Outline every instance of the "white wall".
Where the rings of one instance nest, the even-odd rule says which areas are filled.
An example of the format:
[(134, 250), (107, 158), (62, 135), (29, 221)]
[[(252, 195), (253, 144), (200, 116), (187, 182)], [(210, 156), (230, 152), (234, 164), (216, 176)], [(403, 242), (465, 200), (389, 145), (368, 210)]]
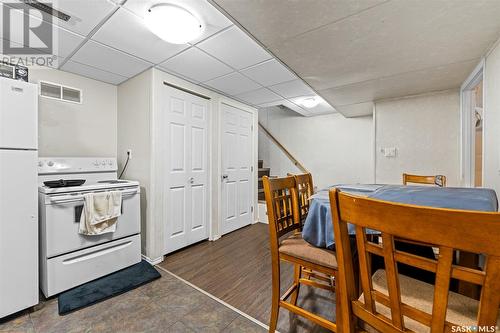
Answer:
[(117, 148), (117, 90), (116, 86), (70, 73), (48, 68), (35, 68), (29, 70), (30, 82), (37, 83), (41, 80), (65, 85), (83, 90), (83, 104), (78, 104), (54, 100), (39, 96), (39, 156), (68, 156), (83, 157), (87, 156), (106, 157), (115, 157)]
[[(372, 136), (372, 117), (346, 118), (339, 114), (334, 114), (311, 117), (302, 117), (289, 110), (283, 110), (276, 106), (259, 110), (259, 120), (313, 175), (315, 186), (322, 188), (333, 184), (344, 183), (373, 183)], [(271, 175), (282, 176), (289, 172), (299, 172), (296, 168), (276, 146), (268, 139), (266, 135), (259, 131), (259, 158), (264, 160), (264, 164), (271, 167)]]
[[(459, 144), (460, 117), (459, 108), (459, 91), (456, 90), (377, 102), (375, 107), (376, 137), (376, 182), (400, 184), (403, 172), (429, 175), (442, 174), (446, 176), (448, 185), (456, 187), (459, 183), (459, 171), (460, 167)], [(394, 147), (398, 150), (395, 158), (384, 157), (380, 149), (387, 147)]]
[(484, 160), (484, 169), (483, 173), (484, 181), (483, 186), (495, 189), (495, 190), (500, 195), (500, 42), (487, 56), (485, 60), (484, 107)]
[(129, 148), (132, 152), (132, 157), (123, 176), (124, 179), (131, 179), (139, 181), (141, 185), (141, 236), (142, 254), (151, 253), (152, 249), (146, 249), (146, 246), (151, 244), (147, 240), (154, 238), (151, 234), (154, 230), (149, 227), (148, 220), (151, 218), (147, 203), (150, 199), (150, 194), (148, 190), (150, 186), (151, 152), (151, 135), (150, 131), (151, 117), (150, 111), (152, 95), (152, 71), (148, 70), (118, 86), (118, 153), (119, 169), (122, 170), (127, 154)]
[[(125, 174), (124, 178), (135, 179), (141, 181), (142, 237), (142, 252), (151, 262), (161, 262), (165, 253), (165, 227), (169, 220), (168, 205), (165, 205), (165, 195), (163, 178), (165, 168), (163, 155), (164, 145), (162, 133), (165, 129), (161, 118), (162, 104), (158, 103), (160, 94), (164, 94), (164, 81), (209, 97), (209, 147), (210, 180), (209, 185), (211, 193), (206, 204), (210, 207), (210, 239), (216, 239), (220, 237), (219, 224), (222, 218), (221, 202), (222, 198), (220, 147), (219, 125), (221, 109), (220, 103), (227, 103), (252, 113), (257, 113), (254, 108), (232, 100), (212, 91), (156, 69), (151, 69), (123, 83), (118, 87), (118, 154), (120, 161), (125, 159), (127, 149), (131, 148), (133, 157)], [(256, 179), (253, 179), (253, 189), (257, 187)], [(257, 192), (254, 195), (255, 207), (257, 202)], [(255, 210), (253, 219), (257, 221), (256, 214)], [(254, 168), (258, 167), (255, 159)]]

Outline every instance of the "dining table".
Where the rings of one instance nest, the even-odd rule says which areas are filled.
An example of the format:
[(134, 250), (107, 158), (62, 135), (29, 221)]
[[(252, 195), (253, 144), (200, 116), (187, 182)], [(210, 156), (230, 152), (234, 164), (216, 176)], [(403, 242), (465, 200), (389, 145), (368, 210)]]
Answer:
[[(303, 239), (314, 246), (334, 250), (335, 242), (328, 192), (330, 188), (334, 187), (344, 192), (359, 196), (400, 203), (431, 207), (491, 212), (498, 212), (498, 200), (495, 190), (484, 188), (443, 187), (371, 184), (338, 184), (321, 190), (310, 197), (310, 204), (309, 211), (303, 226), (302, 233)], [(458, 264), (467, 267), (476, 268), (480, 266), (479, 254), (460, 253)], [(479, 291), (476, 287), (466, 283), (459, 283), (459, 292), (477, 299)], [(349, 234), (355, 235), (355, 226), (348, 224)], [(367, 234), (379, 234), (373, 230), (367, 230)]]

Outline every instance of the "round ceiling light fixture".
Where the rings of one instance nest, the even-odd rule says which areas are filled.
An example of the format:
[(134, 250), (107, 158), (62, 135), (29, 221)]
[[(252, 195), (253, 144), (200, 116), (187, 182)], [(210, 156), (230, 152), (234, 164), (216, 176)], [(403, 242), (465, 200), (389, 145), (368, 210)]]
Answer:
[(319, 98), (314, 96), (315, 97), (311, 97), (303, 98), (300, 102), (301, 105), (307, 108), (313, 108), (317, 106), (320, 102)]
[(187, 10), (181, 7), (171, 4), (157, 4), (148, 10), (145, 16), (145, 21), (147, 28), (162, 39), (173, 44), (185, 44), (195, 39), (200, 36), (203, 30), (203, 24), (197, 17)]

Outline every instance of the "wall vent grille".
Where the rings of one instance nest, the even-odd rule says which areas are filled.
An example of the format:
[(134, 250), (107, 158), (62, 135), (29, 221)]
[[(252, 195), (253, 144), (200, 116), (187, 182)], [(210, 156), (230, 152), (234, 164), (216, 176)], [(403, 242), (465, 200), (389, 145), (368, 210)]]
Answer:
[(82, 104), (82, 90), (76, 88), (65, 86), (55, 83), (43, 81), (39, 81), (39, 92), (40, 96), (47, 98), (59, 100), (67, 102)]

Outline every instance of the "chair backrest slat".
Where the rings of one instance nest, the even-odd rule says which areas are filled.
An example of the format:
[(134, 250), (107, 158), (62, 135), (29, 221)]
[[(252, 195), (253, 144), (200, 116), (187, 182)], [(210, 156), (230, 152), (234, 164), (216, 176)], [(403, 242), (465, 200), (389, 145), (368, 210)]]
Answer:
[(485, 270), (487, 271), (484, 283), (481, 292), (479, 309), (478, 320), (478, 325), (483, 326), (491, 326), (491, 323), (496, 322), (500, 305), (500, 257), (496, 256), (488, 256), (485, 265)]
[(293, 177), (275, 178), (270, 178), (264, 175), (263, 182), (264, 190), (266, 201), (270, 231), (271, 242), (274, 242), (277, 246), (280, 237), (290, 232), (301, 228), (298, 209), (298, 198), (295, 180)]
[(446, 318), (446, 314), (448, 301), (449, 289), (451, 274), (453, 255), (453, 249), (448, 247), (439, 247), (439, 257), (436, 273), (435, 288), (433, 303), (431, 328), (433, 332), (442, 332), (444, 329), (444, 325)]
[(407, 185), (409, 183), (419, 184), (423, 184), (436, 185), (440, 187), (446, 187), (446, 176), (442, 175), (427, 176), (421, 175), (416, 175), (403, 173), (403, 185)]
[(403, 329), (404, 323), (401, 307), (401, 296), (398, 271), (394, 256), (395, 249), (393, 236), (386, 233), (382, 233), (383, 250), (386, 275), (389, 296), (392, 321), (395, 327), (399, 329)]
[[(428, 327), (432, 333), (451, 331), (454, 324), (446, 321), (450, 283), (450, 279), (454, 278), (482, 285), (482, 289), (476, 323), (483, 326), (496, 326), (500, 304), (500, 213), (492, 213), (472, 211), (464, 211), (407, 205), (354, 196), (331, 189), (330, 199), (337, 257), (339, 265), (338, 278), (340, 303), (342, 311), (341, 325), (344, 332), (355, 332), (356, 317), (376, 328), (389, 332), (408, 332), (406, 325), (407, 317)], [(427, 313), (401, 301), (400, 276), (397, 269), (397, 263), (401, 263), (436, 273), (434, 289), (432, 313)], [(439, 256), (437, 260), (422, 257), (395, 249), (394, 239), (416, 242), (424, 241), (428, 244), (439, 248)], [(355, 288), (356, 283), (352, 263), (352, 254), (349, 241), (348, 222), (355, 226), (362, 287), (364, 296), (364, 303), (359, 300)], [(368, 258), (373, 255), (382, 256), (384, 260), (388, 296), (374, 288)], [(462, 267), (453, 264), (454, 249), (485, 255), (486, 264), (483, 270)], [(366, 235), (366, 229), (377, 230), (382, 234), (382, 245), (369, 241)], [(390, 308), (390, 317), (377, 312), (373, 304), (379, 303)]]
[(288, 176), (293, 176), (295, 179), (297, 189), (300, 218), (301, 222), (303, 223), (309, 211), (310, 205), (310, 197), (314, 194), (314, 190), (313, 181), (311, 173), (301, 174), (297, 175), (288, 173)]
[(370, 311), (373, 312), (375, 311), (375, 304), (373, 300), (371, 290), (373, 290), (372, 281), (368, 277), (372, 275), (371, 272), (371, 261), (369, 260), (368, 253), (366, 249), (367, 242), (366, 241), (366, 234), (361, 226), (356, 226), (356, 238), (357, 246), (360, 250), (358, 254), (359, 258), (360, 270), (360, 278), (361, 286), (363, 291), (365, 307)]

